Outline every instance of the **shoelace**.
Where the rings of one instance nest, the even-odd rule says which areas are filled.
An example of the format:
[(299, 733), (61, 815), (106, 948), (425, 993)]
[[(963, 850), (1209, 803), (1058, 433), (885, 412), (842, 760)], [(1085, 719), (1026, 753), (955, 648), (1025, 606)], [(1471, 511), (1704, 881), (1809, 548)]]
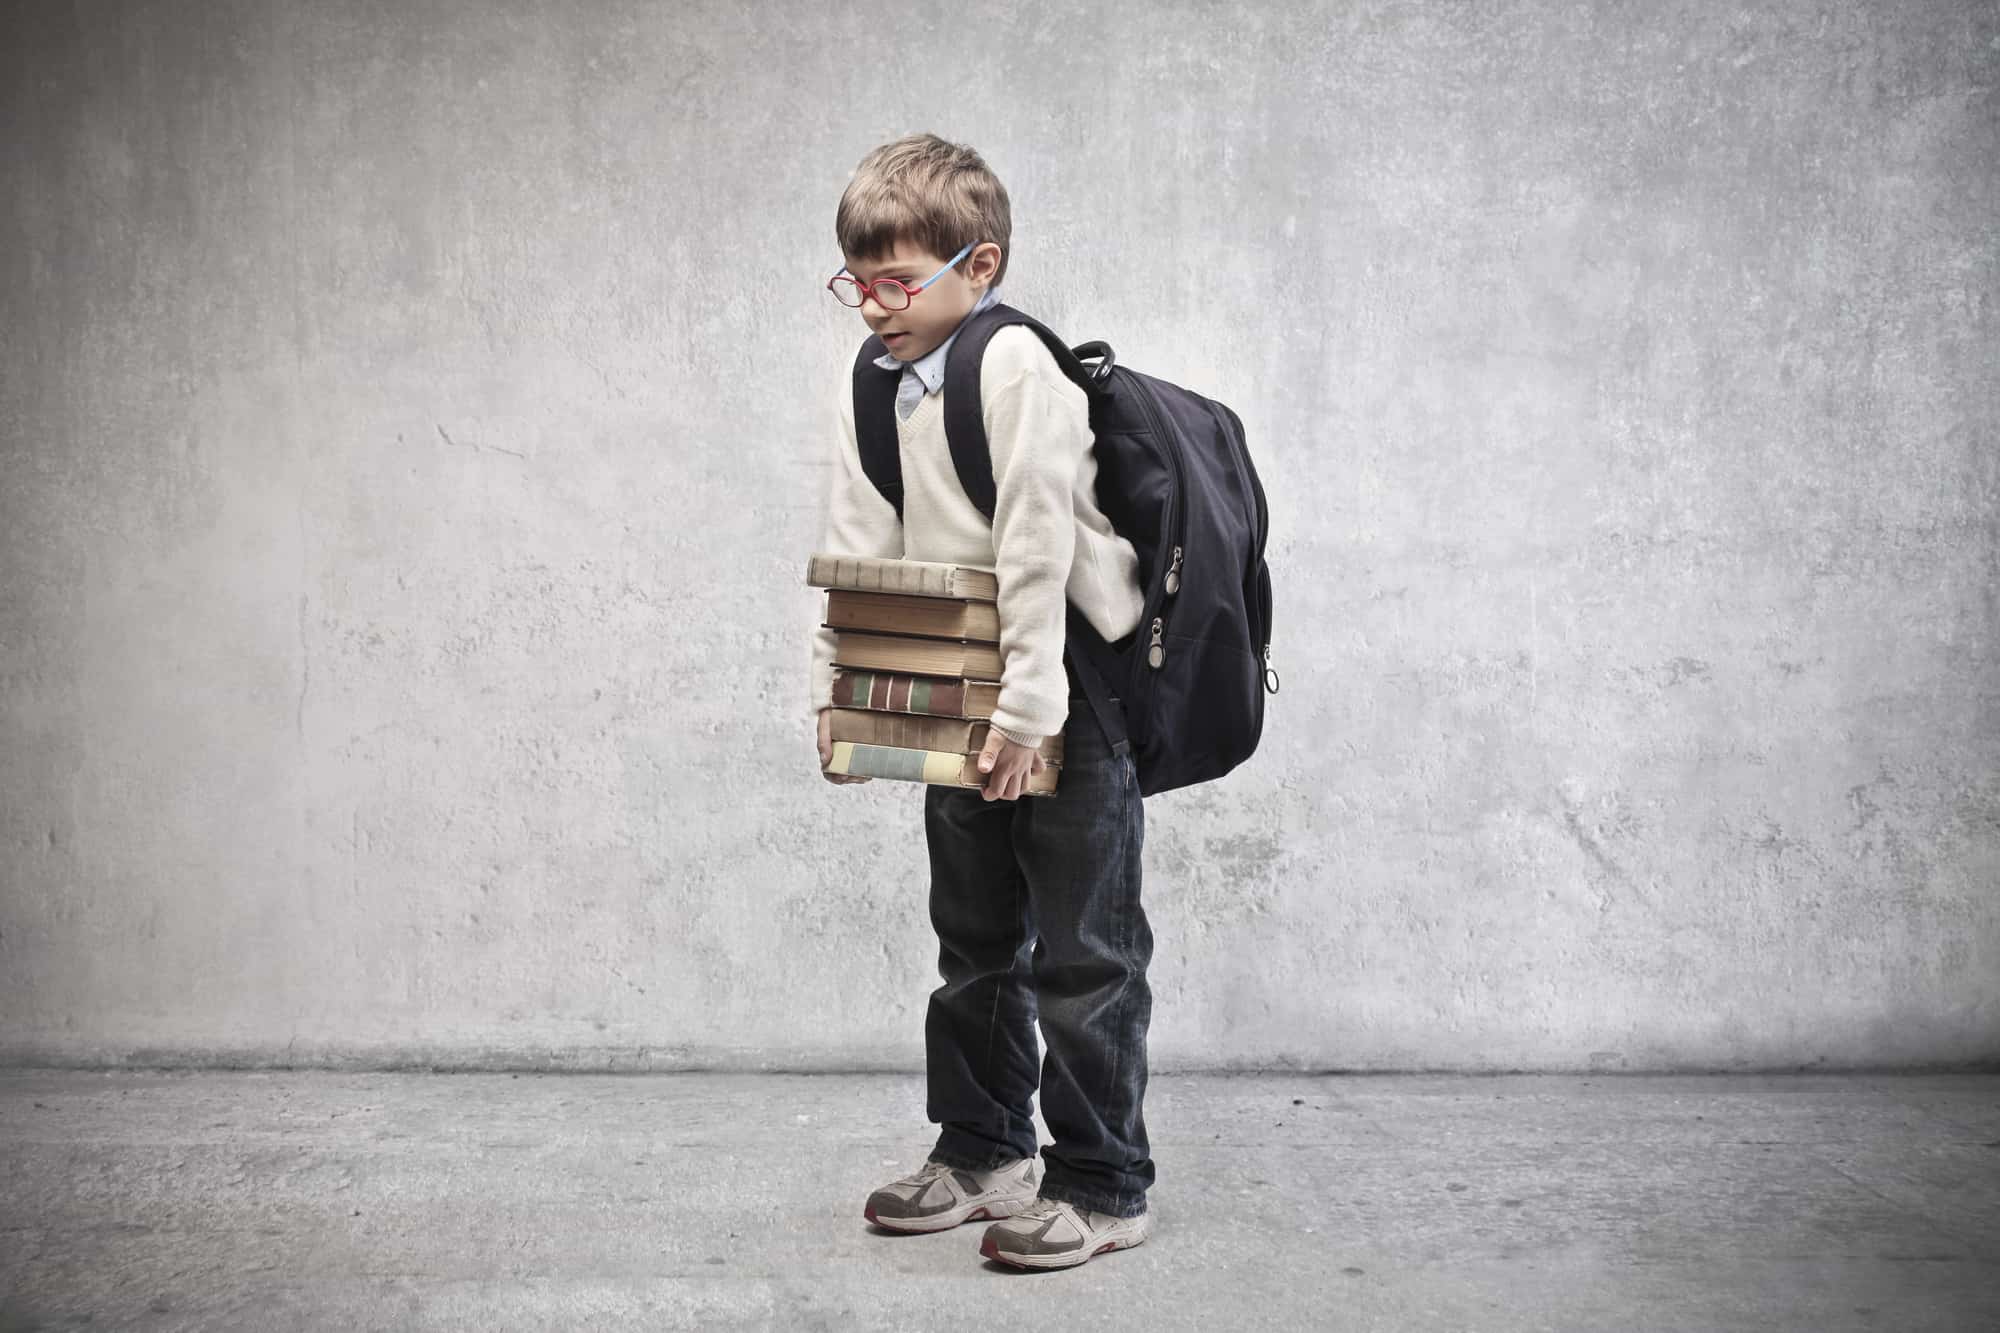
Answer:
[(926, 1183), (938, 1177), (947, 1173), (953, 1169), (947, 1164), (934, 1161), (928, 1161), (907, 1179), (914, 1183)]
[(1035, 1201), (1014, 1216), (1023, 1218), (1030, 1217), (1039, 1220), (1054, 1216), (1061, 1211), (1061, 1201), (1041, 1197), (1037, 1197)]

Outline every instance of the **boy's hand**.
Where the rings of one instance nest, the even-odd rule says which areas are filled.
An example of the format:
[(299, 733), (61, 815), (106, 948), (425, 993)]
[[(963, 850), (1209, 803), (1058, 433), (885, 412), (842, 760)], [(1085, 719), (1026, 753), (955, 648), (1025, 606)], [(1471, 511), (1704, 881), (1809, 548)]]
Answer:
[(868, 776), (843, 774), (826, 771), (832, 759), (832, 751), (830, 708), (820, 708), (818, 715), (818, 749), (822, 774), (827, 781), (838, 784), (865, 783), (871, 780)]
[(978, 766), (988, 777), (982, 790), (985, 800), (1003, 799), (1014, 800), (1021, 795), (1028, 778), (1043, 771), (1048, 765), (1037, 748), (1017, 744), (989, 727), (988, 739), (979, 757)]

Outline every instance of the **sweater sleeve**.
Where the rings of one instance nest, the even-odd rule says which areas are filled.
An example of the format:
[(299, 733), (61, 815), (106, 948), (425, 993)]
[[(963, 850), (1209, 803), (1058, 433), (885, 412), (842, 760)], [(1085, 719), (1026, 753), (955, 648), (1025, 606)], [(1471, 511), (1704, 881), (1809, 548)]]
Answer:
[(1093, 442), (1085, 393), (1065, 378), (1057, 382), (1032, 366), (1012, 373), (1003, 383), (981, 395), (997, 489), (993, 527), (1003, 676), (991, 727), (1015, 742), (1032, 747), (1063, 727), (1068, 717), (1068, 679), (1063, 660), (1067, 637), (1067, 585), (1075, 556), (1076, 524), (1073, 491), (1080, 464)]
[[(819, 551), (843, 555), (900, 558), (904, 555), (903, 527), (894, 505), (878, 490), (862, 468), (858, 450), (851, 381), (843, 377), (836, 392), (835, 428), (829, 432), (831, 465), (825, 528)], [(812, 632), (809, 715), (816, 727), (820, 711), (831, 705), (837, 631), (819, 623)], [(821, 595), (821, 610), (814, 618), (823, 621), (825, 589), (816, 589)]]

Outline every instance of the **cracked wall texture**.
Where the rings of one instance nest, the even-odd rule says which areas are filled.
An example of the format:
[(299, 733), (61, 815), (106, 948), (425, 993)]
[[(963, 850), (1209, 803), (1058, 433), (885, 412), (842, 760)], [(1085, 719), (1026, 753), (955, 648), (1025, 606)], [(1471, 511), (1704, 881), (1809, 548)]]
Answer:
[(1996, 671), (1996, 241), (2000, 23), (1991, 4), (1077, 4), (896, 12), (852, 4), (290, 4), (11, 4), (0, 18), (0, 303), (0, 1057), (60, 1061), (424, 1061), (604, 1067), (921, 1067), (924, 1002), (937, 980), (917, 786), (824, 784), (802, 717), (833, 393), (863, 328), (825, 295), (837, 193), (870, 145), (917, 128), (976, 144), (1008, 183), (1016, 211), (1008, 299), (1239, 410), (1270, 498), (1278, 693), (1259, 754), (1226, 780), (1150, 800), (1145, 895), (1155, 930), (1153, 1066), (1725, 1068), (1956, 1062), (2000, 1056), (2000, 671)]

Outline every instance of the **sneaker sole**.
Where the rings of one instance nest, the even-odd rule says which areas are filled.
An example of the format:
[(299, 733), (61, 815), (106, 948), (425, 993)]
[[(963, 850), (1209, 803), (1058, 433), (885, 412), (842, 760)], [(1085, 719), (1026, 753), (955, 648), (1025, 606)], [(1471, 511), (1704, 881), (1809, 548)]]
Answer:
[(974, 1204), (964, 1215), (954, 1217), (953, 1212), (945, 1212), (927, 1218), (909, 1219), (878, 1216), (872, 1203), (864, 1205), (864, 1218), (875, 1225), (904, 1233), (925, 1233), (949, 1230), (975, 1220), (995, 1221), (1014, 1216), (1034, 1202), (1033, 1195), (1019, 1198), (988, 1200)]
[(1145, 1241), (1148, 1235), (1143, 1234), (1107, 1240), (1088, 1252), (1081, 1251), (1063, 1254), (1034, 1256), (1001, 1251), (993, 1237), (988, 1236), (983, 1239), (980, 1249), (981, 1256), (1016, 1267), (1043, 1270), (1063, 1268), (1080, 1265), (1108, 1251), (1133, 1248)]

